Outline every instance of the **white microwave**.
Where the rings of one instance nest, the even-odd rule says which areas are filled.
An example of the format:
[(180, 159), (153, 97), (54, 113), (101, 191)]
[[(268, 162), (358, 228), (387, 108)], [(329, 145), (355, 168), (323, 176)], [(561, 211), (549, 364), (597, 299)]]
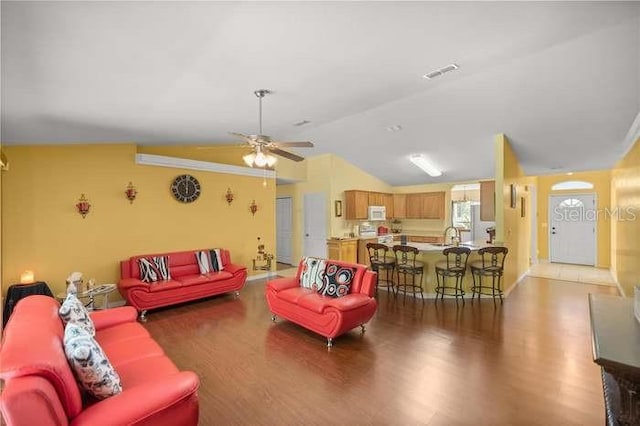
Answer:
[(386, 207), (384, 206), (369, 206), (368, 209), (368, 220), (373, 221), (385, 221), (386, 219)]

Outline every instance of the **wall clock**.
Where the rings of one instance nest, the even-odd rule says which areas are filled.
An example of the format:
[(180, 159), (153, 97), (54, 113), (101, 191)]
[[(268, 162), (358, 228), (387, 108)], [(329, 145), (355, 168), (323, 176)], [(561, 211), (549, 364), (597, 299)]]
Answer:
[(180, 175), (175, 178), (171, 185), (171, 191), (175, 199), (184, 203), (189, 203), (195, 201), (200, 196), (201, 190), (200, 184), (196, 178), (190, 175)]

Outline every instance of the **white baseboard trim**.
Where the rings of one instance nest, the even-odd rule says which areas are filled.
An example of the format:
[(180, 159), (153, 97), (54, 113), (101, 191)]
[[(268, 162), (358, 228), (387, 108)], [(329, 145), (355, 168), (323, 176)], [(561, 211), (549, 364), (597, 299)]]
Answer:
[(624, 290), (621, 286), (617, 278), (617, 274), (614, 273), (612, 269), (613, 268), (609, 268), (609, 271), (615, 283), (619, 293), (622, 297), (626, 297), (625, 291)]
[(528, 275), (529, 270), (528, 270), (524, 272), (509, 289), (504, 292), (504, 296), (505, 298), (517, 287), (521, 284)]
[(268, 278), (272, 278), (277, 276), (277, 272), (275, 271), (269, 271), (271, 272), (267, 272), (248, 276), (246, 281), (254, 281), (263, 279)]

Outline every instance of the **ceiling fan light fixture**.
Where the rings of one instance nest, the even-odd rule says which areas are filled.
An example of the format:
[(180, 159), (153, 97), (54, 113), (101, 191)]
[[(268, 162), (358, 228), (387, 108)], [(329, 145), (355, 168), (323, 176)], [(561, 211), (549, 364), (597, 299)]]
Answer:
[(421, 154), (414, 154), (409, 157), (409, 160), (415, 165), (424, 171), (424, 172), (433, 177), (437, 177), (442, 175), (442, 171), (437, 168), (431, 161)]
[(266, 166), (267, 162), (267, 160), (266, 156), (262, 151), (258, 151), (256, 155), (255, 156), (254, 162), (257, 167), (262, 167)]
[(252, 152), (242, 157), (244, 162), (250, 167), (253, 167), (254, 161), (256, 157), (256, 154)]
[(266, 156), (267, 166), (271, 168), (272, 167), (276, 164), (277, 160), (277, 159), (275, 156), (267, 154)]

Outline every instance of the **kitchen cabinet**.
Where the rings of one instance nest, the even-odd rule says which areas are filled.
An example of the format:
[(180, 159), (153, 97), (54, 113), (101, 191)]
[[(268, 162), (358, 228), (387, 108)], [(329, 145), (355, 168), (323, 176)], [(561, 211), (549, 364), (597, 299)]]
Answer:
[(409, 242), (424, 243), (431, 243), (429, 244), (442, 243), (443, 241), (443, 237), (441, 236), (408, 236), (407, 238)]
[(358, 254), (357, 263), (365, 265), (370, 266), (369, 255), (366, 246), (369, 243), (377, 243), (377, 238), (358, 239)]
[(445, 192), (430, 192), (421, 194), (422, 210), (422, 218), (429, 219), (444, 219), (445, 211)]
[(495, 181), (481, 181), (480, 184), (480, 221), (495, 221)]
[(368, 195), (368, 205), (371, 206), (383, 206), (384, 204), (385, 198), (385, 194), (384, 193), (374, 192), (369, 192)]
[(415, 219), (422, 218), (422, 193), (411, 193), (406, 195), (406, 218), (410, 218)]
[(331, 239), (327, 240), (327, 258), (330, 259), (353, 263), (357, 263), (358, 239), (354, 238), (348, 239)]
[(346, 220), (366, 220), (368, 216), (369, 192), (356, 190), (345, 191), (345, 205), (344, 212)]
[(383, 205), (385, 206), (386, 210), (386, 215), (387, 219), (391, 219), (395, 217), (394, 215), (395, 211), (394, 204), (394, 199), (393, 194), (383, 194), (384, 196), (384, 201)]
[(401, 219), (406, 218), (406, 206), (407, 200), (406, 202), (407, 194), (392, 194), (393, 206), (393, 211), (394, 215), (392, 217), (397, 219)]

